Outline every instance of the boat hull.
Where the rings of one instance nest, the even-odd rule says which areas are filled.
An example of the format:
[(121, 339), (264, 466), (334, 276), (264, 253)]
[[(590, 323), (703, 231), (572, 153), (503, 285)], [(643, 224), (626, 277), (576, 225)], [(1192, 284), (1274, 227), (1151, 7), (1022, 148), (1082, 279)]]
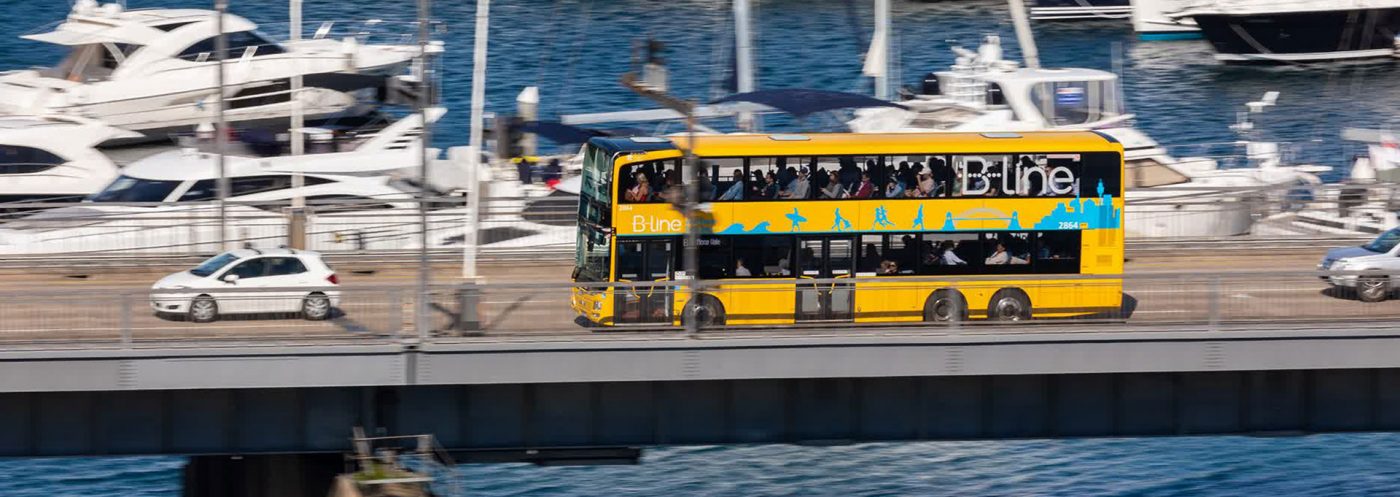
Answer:
[(1369, 9), (1228, 15), (1224, 14), (1204, 14), (1193, 16), (1203, 35), (1213, 45), (1218, 60), (1231, 63), (1279, 63), (1336, 60), (1393, 56), (1394, 52), (1395, 34), (1400, 31), (1400, 8), (1377, 8)]
[(1104, 19), (1128, 19), (1133, 12), (1128, 0), (1037, 0), (1030, 10), (1031, 18), (1035, 20), (1081, 20)]

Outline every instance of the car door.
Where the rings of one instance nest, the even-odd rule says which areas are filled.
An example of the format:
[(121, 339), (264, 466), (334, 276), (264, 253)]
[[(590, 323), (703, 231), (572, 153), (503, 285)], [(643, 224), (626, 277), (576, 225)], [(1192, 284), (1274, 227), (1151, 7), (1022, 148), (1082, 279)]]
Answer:
[[(255, 292), (235, 291), (257, 288), (263, 285), (266, 269), (266, 263), (265, 258), (255, 257), (243, 259), (220, 276), (219, 280), (224, 282), (226, 288), (232, 291), (213, 294), (221, 313), (250, 313), (265, 312), (262, 301), (265, 294)], [(228, 280), (230, 275), (238, 275), (237, 279), (233, 281)]]
[[(305, 287), (311, 285), (307, 268), (297, 257), (264, 257), (266, 271), (259, 286), (270, 288), (292, 288)], [(303, 299), (307, 292), (296, 290), (287, 290), (260, 294), (263, 296), (262, 305), (266, 312), (300, 312)]]

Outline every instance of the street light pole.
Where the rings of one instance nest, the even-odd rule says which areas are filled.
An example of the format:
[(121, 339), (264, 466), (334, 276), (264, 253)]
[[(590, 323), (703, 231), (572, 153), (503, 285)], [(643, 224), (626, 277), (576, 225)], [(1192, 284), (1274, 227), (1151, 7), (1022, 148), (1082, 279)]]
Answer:
[(476, 5), (469, 138), (469, 152), (467, 178), (468, 185), (466, 214), (464, 222), (463, 269), (463, 278), (470, 282), (478, 276), (476, 267), (478, 248), (478, 233), (480, 226), (480, 211), (481, 189), (480, 174), (484, 119), (484, 94), (486, 74), (490, 0), (478, 0)]
[(429, 59), (429, 20), (431, 16), (431, 0), (418, 0), (418, 21), (419, 69), (420, 91), (417, 104), (421, 128), (419, 148), (420, 158), (418, 200), (420, 230), (419, 245), (418, 294), (415, 321), (419, 337), (425, 337), (430, 330), (428, 292), (431, 275), (429, 264), (428, 247), (430, 239), (428, 217), (430, 148), (431, 142), (431, 123), (428, 114), (432, 96), (432, 84), (431, 63)]
[[(297, 194), (293, 197), (290, 212), (288, 240), (290, 248), (305, 249), (306, 200), (302, 191), (305, 184), (305, 177), (300, 171), (292, 172), (292, 189)], [(304, 121), (304, 110), (300, 97), (303, 84), (303, 76), (299, 72), (290, 78), (291, 120), (289, 134), (291, 155), (298, 156), (304, 153), (303, 133)], [(302, 30), (302, 0), (290, 0), (289, 9), (290, 24), (289, 43), (295, 46), (301, 40)]]
[(220, 251), (229, 249), (227, 223), (226, 201), (230, 191), (228, 179), (226, 175), (226, 162), (227, 124), (225, 120), (225, 62), (228, 45), (224, 30), (224, 19), (228, 8), (227, 0), (215, 0), (215, 27), (217, 32), (215, 40), (216, 80), (216, 100), (215, 147), (218, 176), (216, 188), (218, 201), (219, 231)]
[[(696, 305), (686, 305), (683, 310), (682, 321), (687, 333), (693, 337), (701, 331), (701, 326), (695, 314), (700, 302), (699, 297), (701, 288), (699, 283), (698, 264), (698, 225), (696, 218), (699, 203), (698, 186), (703, 171), (694, 153), (697, 123), (695, 116), (695, 103), (666, 94), (639, 81), (634, 73), (625, 73), (621, 79), (623, 85), (635, 92), (685, 116), (688, 137), (686, 145), (682, 148), (684, 155), (683, 177), (684, 191), (684, 202), (680, 209), (686, 221), (685, 243), (683, 255), (683, 268), (687, 274), (686, 287), (691, 300)], [(688, 174), (684, 174), (686, 168), (690, 169)]]

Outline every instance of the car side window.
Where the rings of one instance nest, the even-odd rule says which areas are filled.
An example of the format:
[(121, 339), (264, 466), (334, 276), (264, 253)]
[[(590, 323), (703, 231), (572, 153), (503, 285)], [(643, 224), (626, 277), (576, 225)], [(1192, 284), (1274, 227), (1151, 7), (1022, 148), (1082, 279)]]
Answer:
[(264, 276), (266, 269), (266, 263), (267, 259), (263, 258), (257, 258), (244, 261), (230, 270), (227, 274), (234, 274), (238, 275), (240, 279), (254, 278)]
[(267, 265), (267, 276), (290, 275), (303, 273), (307, 271), (306, 267), (298, 258), (292, 257), (276, 257), (264, 259)]

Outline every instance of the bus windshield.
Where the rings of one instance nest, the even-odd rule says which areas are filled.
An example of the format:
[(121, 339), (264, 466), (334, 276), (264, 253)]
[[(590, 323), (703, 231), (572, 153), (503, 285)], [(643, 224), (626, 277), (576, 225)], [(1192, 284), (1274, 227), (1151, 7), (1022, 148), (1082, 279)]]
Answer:
[(575, 280), (579, 282), (605, 282), (609, 280), (610, 262), (610, 237), (593, 226), (581, 226), (578, 230), (578, 238), (576, 246), (576, 259), (575, 263), (576, 271)]

